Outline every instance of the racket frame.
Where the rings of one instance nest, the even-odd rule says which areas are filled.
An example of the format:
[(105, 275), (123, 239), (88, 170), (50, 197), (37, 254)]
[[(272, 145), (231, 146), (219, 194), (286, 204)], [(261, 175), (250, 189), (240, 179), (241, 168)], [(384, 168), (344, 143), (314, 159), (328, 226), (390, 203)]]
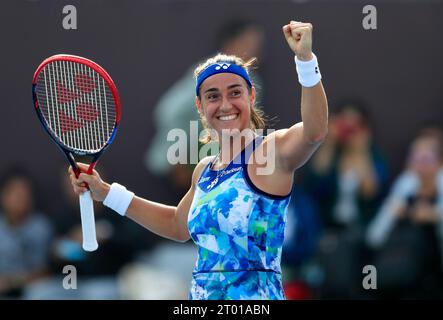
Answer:
[[(99, 65), (93, 61), (79, 56), (64, 54), (57, 54), (46, 59), (39, 65), (34, 74), (32, 82), (32, 93), (35, 110), (40, 121), (46, 131), (54, 142), (65, 155), (73, 169), (77, 178), (81, 171), (77, 165), (75, 160), (73, 154), (80, 156), (92, 156), (92, 160), (87, 171), (87, 174), (92, 174), (94, 168), (102, 154), (112, 142), (114, 139), (120, 122), (121, 112), (121, 105), (120, 100), (116, 86), (114, 82), (107, 72)], [(40, 73), (46, 65), (56, 61), (65, 61), (83, 64), (97, 72), (105, 81), (110, 89), (114, 99), (116, 116), (115, 123), (111, 136), (102, 148), (97, 153), (96, 151), (92, 152), (84, 151), (72, 148), (63, 143), (60, 138), (55, 135), (49, 127), (39, 107), (36, 90), (38, 78)]]

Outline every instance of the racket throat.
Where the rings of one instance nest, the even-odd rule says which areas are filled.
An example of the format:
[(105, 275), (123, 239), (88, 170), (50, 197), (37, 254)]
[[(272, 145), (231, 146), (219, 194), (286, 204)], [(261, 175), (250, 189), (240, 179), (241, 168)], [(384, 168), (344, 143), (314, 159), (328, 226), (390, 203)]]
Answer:
[(77, 179), (81, 172), (81, 171), (79, 167), (78, 167), (74, 158), (72, 154), (70, 153), (66, 153), (66, 157), (74, 171), (76, 177)]
[[(78, 166), (74, 157), (70, 152), (66, 152), (66, 156), (77, 178), (80, 174), (82, 172), (79, 166)], [(93, 170), (97, 162), (97, 158), (95, 157), (93, 157), (91, 164), (90, 164), (86, 173), (90, 175), (93, 173)], [(86, 162), (88, 162), (87, 159), (82, 159)]]

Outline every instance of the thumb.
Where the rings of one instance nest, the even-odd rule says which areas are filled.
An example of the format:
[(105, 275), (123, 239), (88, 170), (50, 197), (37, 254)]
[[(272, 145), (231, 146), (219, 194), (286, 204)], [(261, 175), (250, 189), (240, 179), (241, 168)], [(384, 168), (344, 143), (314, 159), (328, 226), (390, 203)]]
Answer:
[(87, 172), (89, 168), (89, 165), (84, 163), (79, 163), (78, 161), (77, 165), (81, 172)]
[(289, 24), (282, 26), (282, 29), (285, 37), (288, 42), (291, 40), (292, 36), (291, 32), (291, 28)]
[(75, 167), (70, 166), (68, 170), (70, 172), (74, 172), (77, 177), (77, 174), (83, 172), (87, 172), (89, 168), (89, 165), (83, 163), (77, 162)]
[(86, 173), (80, 173), (79, 177), (78, 178), (78, 182), (84, 183), (83, 182), (88, 184), (89, 185), (93, 184), (95, 181), (95, 177)]

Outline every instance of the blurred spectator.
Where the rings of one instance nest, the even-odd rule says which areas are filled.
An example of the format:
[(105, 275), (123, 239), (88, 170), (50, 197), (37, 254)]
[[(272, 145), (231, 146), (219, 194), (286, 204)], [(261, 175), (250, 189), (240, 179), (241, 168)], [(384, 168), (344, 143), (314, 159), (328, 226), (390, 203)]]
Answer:
[(313, 202), (312, 198), (296, 185), (294, 184), (291, 195), (291, 201), (289, 205), (282, 254), (282, 261), (284, 277), (284, 285), (285, 295), (287, 299), (306, 299), (313, 298), (313, 294), (311, 288), (317, 286), (316, 279), (312, 277), (316, 270), (310, 263), (316, 251), (321, 230), (321, 224), (317, 205)]
[(47, 217), (34, 209), (34, 195), (35, 187), (33, 179), (27, 171), (20, 167), (15, 167), (8, 170), (1, 178), (0, 193), (0, 282), (0, 297), (16, 298), (20, 297), (25, 286), (47, 274), (48, 258), (52, 229)]
[[(200, 118), (195, 103), (195, 83), (194, 72), (196, 65), (192, 65), (186, 72), (159, 100), (154, 109), (154, 121), (157, 131), (146, 154), (145, 161), (147, 167), (153, 174), (166, 175), (172, 180), (173, 186), (177, 189), (173, 191), (180, 200), (188, 189), (194, 167), (190, 160), (189, 140), (190, 132), (190, 122), (195, 121), (199, 135), (201, 129)], [(244, 20), (233, 20), (222, 26), (217, 37), (217, 51), (229, 55), (236, 55), (245, 60), (260, 55), (263, 39), (263, 31), (260, 26), (252, 22)], [(173, 129), (180, 129), (187, 133), (187, 145), (182, 147), (189, 152), (187, 164), (170, 165), (166, 158), (168, 149), (174, 142), (167, 142), (168, 132)], [(260, 86), (260, 81), (257, 74), (252, 73), (251, 77), (255, 85)], [(256, 101), (261, 101), (259, 96)]]
[(365, 257), (362, 250), (363, 238), (363, 232), (368, 222), (375, 213), (383, 193), (387, 179), (387, 169), (378, 149), (374, 143), (372, 124), (367, 110), (360, 101), (349, 101), (339, 105), (335, 112), (331, 115), (329, 131), (327, 139), (317, 152), (307, 168), (304, 178), (304, 184), (309, 192), (318, 202), (322, 221), (324, 225), (324, 233), (320, 241), (318, 258), (324, 273), (323, 298), (346, 298), (355, 297), (355, 292), (361, 285), (361, 265)]
[(384, 297), (405, 298), (442, 298), (443, 271), (441, 254), (443, 217), (443, 134), (440, 129), (430, 128), (422, 131), (412, 142), (405, 170), (396, 180), (389, 195), (381, 207), (376, 217), (372, 222), (367, 233), (367, 241), (372, 248), (376, 249), (374, 264), (377, 268), (379, 276), (380, 290)]
[(310, 191), (319, 201), (324, 221), (327, 227), (357, 224), (366, 225), (376, 210), (379, 199), (383, 192), (387, 178), (387, 171), (385, 163), (377, 147), (373, 142), (372, 126), (368, 112), (361, 102), (352, 101), (341, 104), (336, 111), (330, 118), (330, 127), (327, 139), (316, 154), (308, 169), (305, 183)]
[(317, 205), (313, 202), (312, 198), (296, 185), (294, 185), (292, 190), (287, 219), (283, 249), (282, 260), (287, 266), (298, 267), (306, 261), (310, 259), (315, 251), (320, 233), (321, 227), (320, 219)]

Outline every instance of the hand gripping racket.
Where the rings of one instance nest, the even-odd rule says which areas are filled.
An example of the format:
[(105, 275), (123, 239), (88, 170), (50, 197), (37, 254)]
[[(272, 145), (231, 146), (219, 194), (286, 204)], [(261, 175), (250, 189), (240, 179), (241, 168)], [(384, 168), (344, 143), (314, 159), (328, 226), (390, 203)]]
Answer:
[[(32, 83), (32, 89), (34, 105), (39, 119), (46, 131), (63, 152), (73, 169), (76, 176), (80, 175), (80, 170), (76, 163), (74, 156), (85, 156), (91, 159), (87, 174), (91, 174), (99, 158), (114, 139), (120, 119), (121, 109), (118, 92), (112, 79), (104, 69), (91, 60), (76, 56), (60, 54), (48, 58), (41, 63), (35, 72)], [(87, 251), (95, 251), (98, 247), (94, 218), (93, 201), (89, 190), (80, 196), (80, 205), (83, 240), (83, 249)]]

